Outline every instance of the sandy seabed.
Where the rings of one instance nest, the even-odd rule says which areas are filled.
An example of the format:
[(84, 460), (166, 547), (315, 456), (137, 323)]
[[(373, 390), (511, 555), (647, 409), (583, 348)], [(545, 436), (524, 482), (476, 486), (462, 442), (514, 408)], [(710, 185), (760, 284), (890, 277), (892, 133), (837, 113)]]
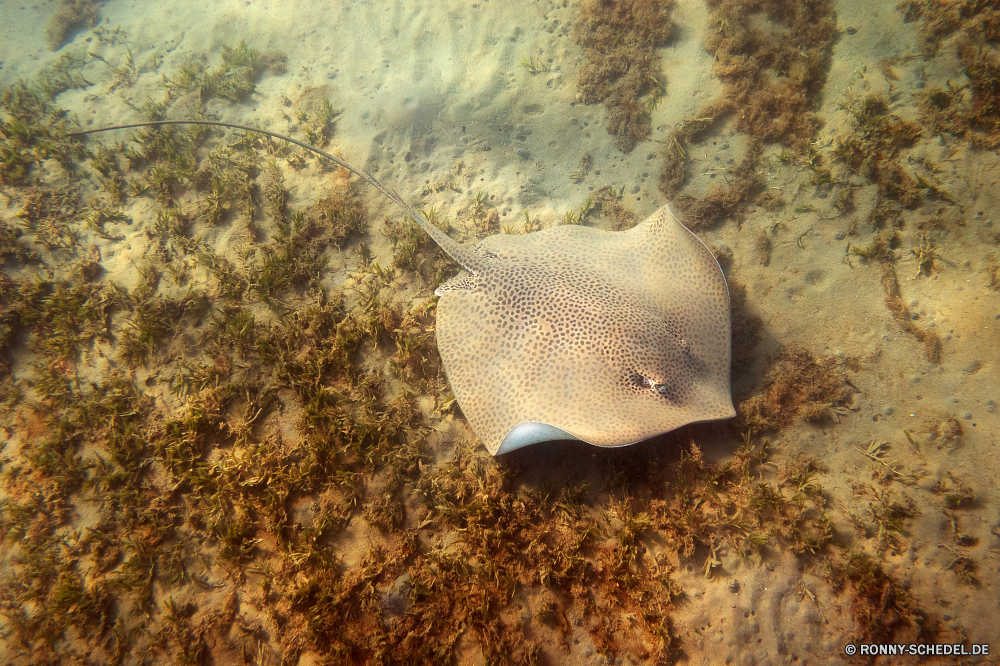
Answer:
[[(696, 232), (718, 255), (734, 293), (736, 423), (695, 426), (612, 453), (565, 443), (532, 447), (498, 460), (489, 456), (454, 405), (434, 347), (433, 287), (455, 271), (387, 202), (343, 173), (275, 143), (218, 132), (196, 140), (197, 170), (158, 189), (149, 170), (158, 158), (129, 158), (130, 131), (92, 135), (70, 171), (53, 158), (38, 160), (25, 180), (0, 184), (0, 218), (4, 224), (2, 469), (0, 650), (6, 663), (684, 663), (688, 664), (873, 663), (844, 653), (848, 643), (1000, 644), (997, 374), (999, 304), (998, 152), (927, 125), (925, 94), (965, 86), (957, 30), (930, 53), (924, 33), (934, 2), (920, 16), (888, 3), (834, 1), (837, 34), (813, 109), (819, 122), (807, 142), (763, 144), (751, 169), (780, 206), (745, 200)], [(0, 87), (70, 77), (51, 103), (84, 129), (145, 120), (153, 103), (171, 119), (193, 115), (311, 138), (394, 189), (465, 241), (564, 223), (568, 213), (609, 231), (642, 219), (665, 203), (698, 201), (735, 182), (751, 144), (736, 108), (683, 146), (687, 180), (668, 202), (659, 177), (677, 131), (727, 91), (705, 43), (729, 27), (702, 0), (683, 0), (670, 8), (671, 34), (658, 54), (662, 100), (650, 104), (650, 135), (623, 153), (600, 103), (587, 104), (578, 83), (588, 55), (573, 37), (584, 6), (577, 2), (110, 2), (99, 5), (97, 26), (72, 26), (59, 50), (50, 50), (47, 28), (58, 2), (2, 5)], [(884, 182), (838, 158), (837, 147), (861, 134), (866, 100), (878, 100), (875, 134), (914, 122), (920, 133), (897, 143), (862, 137), (914, 182), (919, 198), (900, 205)], [(247, 93), (225, 96), (190, 81), (225, 67), (222, 53), (242, 43), (264, 59)], [(315, 263), (268, 287), (262, 272), (284, 248)], [(113, 147), (125, 192), (116, 202), (94, 160), (98, 143)], [(92, 320), (59, 323), (54, 295), (103, 308)], [(140, 351), (124, 357), (123, 340), (145, 344), (138, 322), (154, 313), (167, 321)], [(212, 220), (212, 168), (236, 173)], [(996, 663), (992, 656), (933, 656), (920, 663)], [(816, 383), (828, 386), (797, 416), (791, 406)], [(306, 213), (301, 244), (290, 241), (294, 210)], [(769, 399), (772, 422), (754, 421), (751, 410)], [(68, 354), (45, 340), (80, 335)], [(874, 658), (877, 663), (916, 663), (916, 656)], [(747, 11), (746, 24), (765, 29), (765, 16)], [(116, 213), (94, 218), (94, 201)]]

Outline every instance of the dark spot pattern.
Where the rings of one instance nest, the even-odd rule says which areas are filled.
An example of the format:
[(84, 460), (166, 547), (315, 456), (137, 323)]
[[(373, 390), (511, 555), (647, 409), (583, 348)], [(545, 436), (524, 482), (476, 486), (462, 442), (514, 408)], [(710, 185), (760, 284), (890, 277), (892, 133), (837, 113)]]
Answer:
[(594, 445), (612, 447), (631, 444), (694, 422), (726, 418), (735, 415), (730, 394), (730, 307), (727, 283), (712, 253), (664, 207), (635, 227), (624, 232), (608, 232), (571, 224), (520, 236), (502, 235), (487, 237), (476, 250), (483, 260), (473, 276), (463, 274), (439, 287), (437, 333), (439, 350), (454, 394), (473, 429), (492, 453), (496, 453), (508, 431), (521, 423), (536, 421), (550, 424)]

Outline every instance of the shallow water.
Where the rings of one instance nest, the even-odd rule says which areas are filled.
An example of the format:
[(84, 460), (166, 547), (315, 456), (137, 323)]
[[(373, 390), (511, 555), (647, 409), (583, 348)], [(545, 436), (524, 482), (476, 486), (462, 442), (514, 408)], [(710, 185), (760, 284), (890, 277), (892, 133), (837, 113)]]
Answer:
[[(737, 2), (633, 3), (639, 21), (612, 23), (586, 2), (462, 3), (177, 2), (146, 7), (115, 0), (93, 4), (97, 24), (52, 28), (57, 3), (4, 7), (0, 53), (4, 163), (0, 173), (1, 529), (0, 648), (9, 663), (522, 663), (853, 663), (844, 647), (891, 643), (996, 644), (998, 548), (996, 375), (998, 302), (997, 145), (988, 81), (999, 67), (988, 15), (942, 23), (955, 8), (851, 2), (768, 5), (773, 16)], [(631, 227), (665, 203), (714, 251), (727, 277), (733, 302), (733, 395), (739, 416), (611, 451), (560, 441), (492, 458), (461, 416), (435, 348), (435, 288), (458, 269), (376, 191), (304, 151), (236, 131), (118, 130), (70, 143), (60, 132), (161, 118), (201, 117), (269, 129), (311, 142), (368, 171), (462, 242), (572, 222), (610, 231)], [(966, 663), (992, 663), (996, 657), (968, 654)]]

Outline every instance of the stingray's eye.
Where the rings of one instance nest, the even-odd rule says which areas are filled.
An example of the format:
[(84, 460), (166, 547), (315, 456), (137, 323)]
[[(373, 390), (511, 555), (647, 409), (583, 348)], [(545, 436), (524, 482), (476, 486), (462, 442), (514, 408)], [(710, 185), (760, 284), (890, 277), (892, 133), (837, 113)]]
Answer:
[(652, 379), (638, 373), (633, 373), (629, 378), (630, 384), (637, 389), (641, 390), (650, 391), (663, 397), (672, 398), (675, 392), (669, 384), (656, 382)]
[(634, 373), (628, 378), (631, 385), (640, 389), (653, 389), (655, 386), (654, 382), (650, 379), (638, 373)]
[(672, 403), (680, 402), (681, 396), (675, 385), (664, 382), (657, 382), (650, 378), (640, 373), (633, 373), (627, 377), (627, 384), (637, 393), (650, 393), (655, 396), (660, 397)]

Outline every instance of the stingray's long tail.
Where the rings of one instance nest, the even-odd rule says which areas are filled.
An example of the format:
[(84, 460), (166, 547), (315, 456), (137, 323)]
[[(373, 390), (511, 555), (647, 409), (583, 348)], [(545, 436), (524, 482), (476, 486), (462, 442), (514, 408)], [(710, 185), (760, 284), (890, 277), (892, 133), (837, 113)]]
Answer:
[(160, 120), (111, 126), (66, 133), (70, 136), (79, 136), (115, 130), (168, 125), (201, 125), (221, 127), (258, 133), (291, 143), (310, 151), (335, 163), (356, 175), (378, 190), (403, 210), (409, 216), (448, 254), (468, 271), (474, 274), (476, 261), (475, 256), (471, 250), (461, 245), (428, 221), (422, 213), (408, 204), (393, 190), (383, 185), (365, 170), (353, 166), (341, 159), (327, 152), (289, 136), (253, 127), (225, 122), (200, 120)]

